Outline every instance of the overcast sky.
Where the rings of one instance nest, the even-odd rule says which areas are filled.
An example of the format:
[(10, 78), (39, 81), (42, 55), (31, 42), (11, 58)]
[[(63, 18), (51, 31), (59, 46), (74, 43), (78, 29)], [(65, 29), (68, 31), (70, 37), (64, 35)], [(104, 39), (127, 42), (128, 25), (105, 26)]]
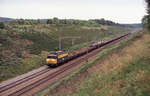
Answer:
[(57, 17), (61, 19), (82, 19), (86, 20), (91, 19), (96, 19), (105, 18), (105, 19), (114, 21), (120, 23), (140, 23), (143, 16), (146, 14), (145, 9), (145, 4), (144, 0), (0, 0), (0, 17), (20, 18), (27, 19), (37, 19), (50, 18)]

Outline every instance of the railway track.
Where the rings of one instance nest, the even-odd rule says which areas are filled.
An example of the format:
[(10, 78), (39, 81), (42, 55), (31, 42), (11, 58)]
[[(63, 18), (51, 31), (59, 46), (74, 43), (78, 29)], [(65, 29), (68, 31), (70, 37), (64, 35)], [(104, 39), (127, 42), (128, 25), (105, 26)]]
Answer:
[(9, 89), (22, 83), (34, 78), (37, 76), (38, 76), (49, 71), (51, 69), (45, 68), (47, 69), (44, 69), (38, 72), (31, 75), (27, 77), (25, 77), (16, 81), (11, 83), (8, 85), (7, 85), (0, 87), (0, 93)]
[[(107, 47), (108, 47), (108, 46), (120, 41), (121, 40), (127, 37), (129, 35), (122, 37), (118, 39), (108, 43), (101, 47), (83, 56), (81, 56), (81, 57), (71, 61), (72, 62), (68, 62), (68, 64), (63, 65), (65, 66), (60, 66), (60, 68), (58, 68), (52, 72), (51, 71), (50, 69), (47, 69), (40, 71), (39, 72), (25, 78), (21, 79), (18, 81), (12, 83), (6, 86), (0, 87), (0, 95), (5, 96), (18, 96), (22, 95), (27, 96), (32, 95), (41, 90), (55, 83), (61, 78), (67, 75), (68, 73), (66, 72), (72, 71), (73, 68), (79, 65), (83, 65), (81, 63), (85, 61), (85, 59), (90, 58), (96, 55), (97, 54), (103, 49)], [(15, 90), (11, 90), (15, 87), (18, 86), (23, 83), (28, 82), (30, 82), (32, 78), (33, 79), (37, 78), (37, 76), (39, 77), (37, 81), (32, 80), (31, 84), (25, 85), (19, 89), (14, 91)], [(42, 77), (43, 74), (46, 74), (46, 76)], [(9, 92), (9, 90), (12, 91), (14, 92)], [(7, 93), (8, 92), (10, 93)]]

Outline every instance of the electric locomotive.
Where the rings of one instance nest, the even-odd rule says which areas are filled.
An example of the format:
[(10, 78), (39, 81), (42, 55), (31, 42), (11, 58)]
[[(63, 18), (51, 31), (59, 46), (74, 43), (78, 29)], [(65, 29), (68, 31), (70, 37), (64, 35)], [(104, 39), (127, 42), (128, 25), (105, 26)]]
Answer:
[(68, 58), (68, 53), (63, 51), (58, 51), (54, 52), (48, 55), (46, 59), (46, 64), (51, 67), (55, 67), (61, 64), (66, 62)]

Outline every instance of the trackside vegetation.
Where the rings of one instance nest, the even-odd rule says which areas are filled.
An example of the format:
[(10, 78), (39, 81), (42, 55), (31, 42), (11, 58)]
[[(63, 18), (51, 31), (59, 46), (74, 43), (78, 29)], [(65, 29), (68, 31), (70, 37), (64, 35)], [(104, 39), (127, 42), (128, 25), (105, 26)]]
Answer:
[[(139, 60), (144, 60), (142, 56), (142, 58), (138, 57), (135, 56), (138, 54), (134, 54), (134, 56), (133, 56), (135, 59), (130, 58), (130, 54), (136, 53), (137, 49), (133, 52), (135, 46), (131, 46), (135, 44), (137, 45), (140, 44), (144, 44), (141, 40), (146, 36), (142, 36), (143, 33), (137, 33), (122, 41), (108, 48), (103, 50), (95, 59), (85, 64), (80, 68), (69, 76), (61, 80), (56, 84), (41, 92), (37, 94), (37, 96), (41, 96), (45, 95), (52, 96), (59, 96), (61, 93), (61, 96), (106, 96), (110, 95), (121, 96), (125, 96), (129, 94), (129, 96), (137, 96), (133, 94), (146, 94), (148, 93), (142, 93), (142, 91), (144, 91), (149, 90), (147, 86), (146, 89), (144, 89), (140, 88), (141, 85), (137, 86), (135, 85), (137, 84), (141, 84), (133, 81), (136, 80), (136, 76), (134, 77), (135, 74), (139, 74), (139, 70), (145, 70), (145, 71), (149, 70), (149, 68), (145, 69), (142, 68), (146, 68), (145, 66), (149, 67), (148, 63), (149, 64), (147, 60), (142, 63), (143, 62)], [(128, 48), (132, 47), (132, 49), (131, 53), (130, 50), (128, 53)], [(128, 56), (125, 55), (129, 55), (130, 60), (126, 59)], [(144, 88), (146, 84), (147, 85), (149, 84), (148, 82), (142, 87)], [(138, 92), (135, 88), (139, 87)], [(144, 50), (138, 47), (138, 50)], [(147, 95), (139, 95), (142, 96), (149, 96)], [(140, 43), (136, 44), (138, 40), (138, 43), (140, 40)], [(141, 63), (142, 65), (137, 65)], [(116, 83), (122, 83), (120, 84), (116, 85), (118, 84)], [(132, 93), (132, 88), (134, 92)], [(144, 43), (147, 44), (147, 41)], [(126, 52), (127, 50), (128, 54)], [(144, 45), (139, 45), (142, 46)], [(146, 53), (148, 52), (143, 52)], [(142, 53), (137, 53), (140, 54)], [(146, 79), (148, 78), (143, 78)], [(131, 85), (133, 84), (134, 86)]]

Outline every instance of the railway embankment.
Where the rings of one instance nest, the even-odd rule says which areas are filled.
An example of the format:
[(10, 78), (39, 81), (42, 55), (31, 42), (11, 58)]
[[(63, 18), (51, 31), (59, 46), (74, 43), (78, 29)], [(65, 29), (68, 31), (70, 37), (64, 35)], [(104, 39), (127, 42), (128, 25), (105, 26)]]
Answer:
[(135, 34), (130, 36), (129, 38), (122, 41), (105, 49), (98, 55), (97, 55), (95, 59), (86, 63), (80, 68), (69, 76), (60, 81), (54, 85), (43, 91), (37, 94), (38, 95), (46, 95), (51, 96), (51, 95), (55, 96), (57, 95), (63, 96), (61, 95), (68, 96), (78, 96), (82, 95), (82, 96), (86, 95), (95, 96), (101, 95), (99, 96), (106, 96), (110, 95), (121, 96), (119, 95), (125, 96), (129, 95), (131, 96), (140, 95), (145, 96), (149, 96), (150, 84), (150, 58), (150, 39), (150, 35), (143, 33), (137, 33)]

